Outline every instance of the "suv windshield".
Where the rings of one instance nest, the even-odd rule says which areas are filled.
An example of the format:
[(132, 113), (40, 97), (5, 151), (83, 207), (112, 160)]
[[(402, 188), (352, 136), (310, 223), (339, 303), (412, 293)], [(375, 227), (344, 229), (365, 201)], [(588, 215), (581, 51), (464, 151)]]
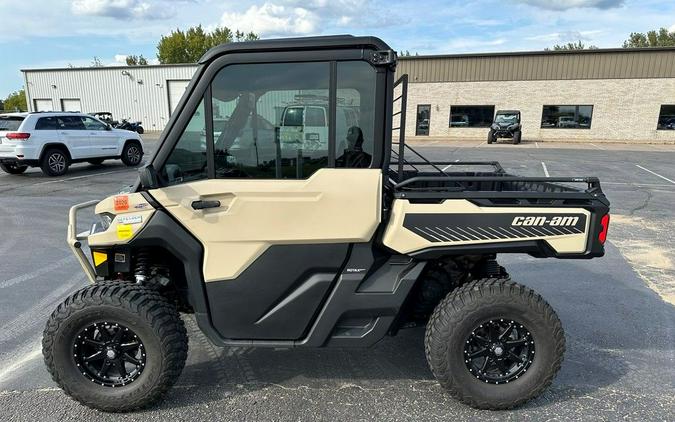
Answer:
[(24, 119), (24, 117), (20, 116), (14, 116), (0, 115), (0, 131), (16, 131), (19, 127)]
[(495, 118), (495, 123), (517, 123), (518, 121), (518, 114), (512, 113), (508, 113), (510, 114), (497, 114)]

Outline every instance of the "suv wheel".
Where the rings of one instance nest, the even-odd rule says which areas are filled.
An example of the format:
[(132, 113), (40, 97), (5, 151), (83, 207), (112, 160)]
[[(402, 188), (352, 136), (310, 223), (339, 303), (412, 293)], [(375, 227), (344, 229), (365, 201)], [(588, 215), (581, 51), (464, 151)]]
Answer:
[(1, 169), (5, 172), (11, 174), (21, 174), (25, 172), (29, 166), (25, 166), (13, 164), (0, 164), (0, 169)]
[(45, 153), (42, 159), (41, 166), (42, 171), (49, 176), (59, 176), (65, 174), (69, 167), (69, 159), (66, 153), (60, 149), (48, 149)]
[(66, 299), (52, 314), (45, 328), (42, 345), (44, 359), (53, 380), (71, 397), (83, 404), (96, 409), (112, 412), (124, 412), (144, 407), (158, 400), (177, 380), (184, 366), (188, 350), (188, 341), (185, 327), (175, 307), (155, 291), (146, 287), (123, 282), (103, 282), (83, 288)]
[(425, 352), (433, 374), (444, 388), (455, 398), (475, 408), (496, 410), (513, 408), (541, 394), (551, 383), (561, 366), (565, 348), (565, 340), (561, 323), (555, 312), (543, 298), (527, 287), (503, 279), (487, 278), (466, 284), (452, 292), (437, 306), (427, 327), (425, 339)]
[(127, 142), (122, 151), (121, 159), (124, 164), (128, 166), (136, 166), (140, 164), (143, 156), (143, 152), (141, 146), (136, 142)]

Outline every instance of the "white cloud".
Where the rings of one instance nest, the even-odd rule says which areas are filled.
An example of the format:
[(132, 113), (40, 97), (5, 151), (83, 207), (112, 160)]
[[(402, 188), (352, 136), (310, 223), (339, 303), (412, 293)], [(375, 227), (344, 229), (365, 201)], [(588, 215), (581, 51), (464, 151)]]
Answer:
[(120, 64), (126, 64), (126, 60), (127, 56), (128, 55), (118, 54), (114, 56), (114, 59), (115, 63)]
[(625, 0), (518, 0), (519, 2), (546, 9), (557, 10), (565, 10), (575, 8), (588, 8), (607, 9), (621, 7), (625, 2)]
[(238, 29), (246, 31), (251, 31), (264, 36), (289, 35), (305, 35), (317, 32), (318, 26), (320, 19), (318, 15), (307, 9), (300, 7), (292, 7), (270, 3), (265, 3), (261, 6), (254, 5), (250, 7), (243, 13), (224, 13), (221, 19), (221, 24), (232, 29)]
[(558, 42), (592, 41), (594, 35), (604, 32), (600, 30), (580, 31), (572, 31), (557, 32), (539, 35), (530, 36), (525, 38), (526, 40), (533, 41)]
[(674, 24), (670, 27), (669, 28), (669, 32), (675, 32), (675, 24)]
[(73, 0), (71, 4), (71, 9), (74, 14), (78, 15), (110, 17), (117, 19), (144, 19), (148, 20), (169, 18), (174, 16), (176, 12), (174, 7), (167, 1), (118, 0)]

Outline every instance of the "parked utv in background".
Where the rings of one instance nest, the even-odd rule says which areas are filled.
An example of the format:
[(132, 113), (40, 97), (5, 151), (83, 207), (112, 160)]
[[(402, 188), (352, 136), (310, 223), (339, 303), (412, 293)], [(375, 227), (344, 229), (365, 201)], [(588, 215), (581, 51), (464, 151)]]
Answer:
[(131, 131), (140, 134), (144, 134), (144, 129), (142, 126), (142, 122), (138, 121), (133, 121), (133, 122), (123, 118), (121, 121), (114, 120), (113, 116), (111, 112), (95, 112), (89, 114), (110, 125), (114, 128)]
[(491, 144), (495, 142), (500, 138), (509, 138), (513, 140), (513, 144), (519, 144), (521, 141), (522, 132), (520, 111), (516, 110), (497, 110), (494, 121), (490, 127), (488, 135), (487, 143)]
[[(43, 333), (43, 356), (54, 381), (70, 396), (88, 406), (107, 411), (131, 411), (156, 401), (176, 382), (187, 359), (188, 338), (179, 312), (193, 314), (199, 328), (215, 345), (284, 348), (370, 346), (405, 327), (426, 326), (425, 353), (433, 375), (453, 397), (480, 409), (508, 409), (541, 394), (551, 383), (562, 363), (565, 341), (562, 326), (552, 307), (530, 288), (514, 283), (496, 259), (499, 253), (525, 253), (535, 257), (588, 259), (603, 256), (609, 220), (609, 204), (596, 177), (542, 178), (508, 175), (497, 162), (430, 162), (405, 144), (405, 111), (407, 107), (407, 74), (395, 81), (396, 54), (385, 42), (373, 37), (337, 36), (253, 41), (221, 45), (207, 52), (161, 137), (158, 150), (131, 192), (73, 206), (69, 215), (68, 242), (92, 284), (69, 296), (52, 314)], [(290, 97), (309, 92), (327, 98), (325, 142), (309, 153), (301, 142), (281, 147), (279, 118)], [(338, 138), (338, 98), (349, 91), (355, 124)], [(94, 206), (100, 223), (77, 235), (78, 211)], [(261, 119), (276, 123), (273, 136), (257, 136)], [(215, 127), (216, 111), (231, 110)], [(514, 121), (507, 112), (499, 119)], [(229, 152), (236, 141), (237, 154)]]

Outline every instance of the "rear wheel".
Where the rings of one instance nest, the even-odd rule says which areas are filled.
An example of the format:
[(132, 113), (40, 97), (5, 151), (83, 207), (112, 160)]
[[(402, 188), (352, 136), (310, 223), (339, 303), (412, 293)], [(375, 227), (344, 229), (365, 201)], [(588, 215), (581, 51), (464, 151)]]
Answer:
[(128, 411), (144, 407), (158, 400), (176, 381), (184, 366), (188, 348), (186, 331), (176, 309), (152, 289), (122, 282), (96, 284), (83, 288), (65, 300), (52, 314), (43, 334), (43, 356), (52, 378), (69, 396), (87, 406), (104, 411), (119, 412)]
[(141, 146), (136, 142), (128, 142), (124, 147), (122, 151), (121, 159), (124, 164), (128, 166), (136, 166), (140, 164), (143, 156), (143, 152)]
[(0, 164), (0, 169), (1, 169), (5, 172), (11, 174), (21, 174), (25, 172), (29, 166), (25, 166), (13, 164)]
[(488, 278), (468, 283), (449, 294), (436, 308), (427, 327), (425, 342), (425, 352), (433, 374), (444, 388), (455, 398), (475, 408), (497, 410), (515, 407), (541, 394), (551, 383), (561, 366), (565, 348), (565, 341), (562, 326), (554, 310), (537, 294), (528, 288), (503, 279)]
[(520, 144), (521, 140), (521, 131), (515, 131), (513, 137), (513, 144)]
[(138, 134), (142, 134), (144, 133), (144, 129), (141, 125), (137, 126), (136, 131)]
[(46, 151), (43, 156), (41, 163), (41, 168), (44, 173), (49, 176), (60, 176), (66, 173), (70, 165), (68, 156), (63, 150), (54, 148)]

